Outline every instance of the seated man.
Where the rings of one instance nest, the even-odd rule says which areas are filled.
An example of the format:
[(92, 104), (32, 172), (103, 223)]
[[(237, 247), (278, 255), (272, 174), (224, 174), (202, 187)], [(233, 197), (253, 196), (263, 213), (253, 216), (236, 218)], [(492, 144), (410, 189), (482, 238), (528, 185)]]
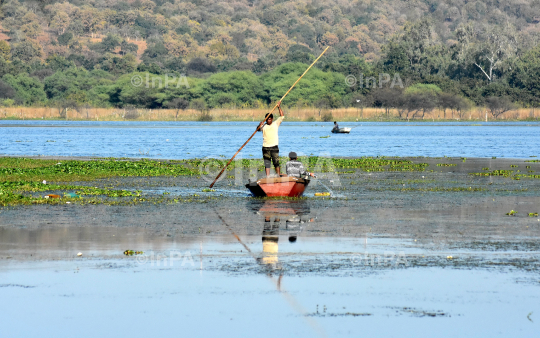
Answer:
[(339, 131), (339, 127), (336, 120), (335, 122), (334, 120), (334, 128), (333, 126), (332, 132), (336, 132)]
[(294, 152), (290, 152), (289, 155), (290, 160), (286, 164), (286, 174), (289, 176), (297, 177), (299, 178), (305, 175), (309, 175), (310, 176), (315, 177), (315, 175), (306, 171), (303, 165), (300, 161), (297, 160), (297, 154)]

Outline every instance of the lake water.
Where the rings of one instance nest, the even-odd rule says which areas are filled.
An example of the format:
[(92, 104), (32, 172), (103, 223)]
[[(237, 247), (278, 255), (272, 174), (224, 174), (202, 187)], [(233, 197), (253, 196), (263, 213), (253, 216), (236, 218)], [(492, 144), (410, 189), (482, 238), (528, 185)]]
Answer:
[[(538, 337), (540, 297), (537, 279), (538, 273), (531, 269), (512, 267), (515, 262), (535, 259), (539, 252), (466, 250), (450, 252), (455, 258), (450, 261), (446, 258), (449, 252), (430, 249), (411, 239), (367, 238), (323, 238), (303, 237), (291, 244), (283, 234), (270, 244), (259, 236), (185, 236), (167, 237), (142, 228), (86, 227), (67, 227), (58, 229), (0, 229), (0, 296), (5, 306), (0, 307), (0, 315), (4, 322), (17, 324), (2, 326), (2, 337), (37, 337), (45, 330), (54, 337), (72, 337), (75, 331), (79, 337), (114, 337), (120, 326), (125, 337), (157, 336), (218, 337), (254, 336), (259, 337), (432, 337), (435, 331), (438, 337), (486, 337), (501, 336)], [(142, 255), (124, 256), (125, 249), (145, 250)]]
[[(37, 156), (86, 156), (178, 159), (232, 156), (254, 131), (257, 122), (111, 122), (89, 121), (27, 121), (5, 120), (0, 122), (0, 132), (2, 139), (0, 146), (0, 155)], [(310, 122), (285, 122), (280, 127), (280, 149), (282, 156), (293, 150), (301, 155), (328, 155), (336, 157), (387, 156), (424, 156), (433, 157), (446, 156), (523, 158), (540, 155), (540, 122), (452, 122), (448, 123), (408, 122), (391, 123), (371, 122), (341, 123), (340, 127), (354, 127), (350, 134), (331, 134), (332, 123)], [(262, 134), (257, 134), (238, 156), (245, 158), (261, 158)]]

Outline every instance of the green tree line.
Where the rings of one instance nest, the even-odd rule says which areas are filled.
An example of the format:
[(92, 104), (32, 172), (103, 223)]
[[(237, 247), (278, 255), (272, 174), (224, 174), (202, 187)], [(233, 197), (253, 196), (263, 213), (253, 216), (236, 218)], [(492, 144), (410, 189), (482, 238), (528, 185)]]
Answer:
[[(62, 57), (55, 56), (50, 58), (34, 70), (6, 72), (0, 79), (0, 104), (7, 106), (17, 105), (30, 106), (65, 106), (121, 107), (130, 106), (152, 108), (175, 108), (180, 98), (196, 109), (227, 107), (258, 107), (277, 101), (289, 87), (307, 67), (306, 63), (294, 62), (284, 63), (265, 73), (257, 74), (250, 70), (242, 70), (222, 72), (208, 72), (202, 77), (186, 76), (178, 72), (165, 73), (161, 69), (148, 67), (142, 62), (135, 70), (116, 75), (101, 69), (87, 70)], [(493, 74), (502, 74), (492, 82), (471, 66), (469, 77), (432, 74), (424, 70), (426, 65), (417, 66), (418, 71), (410, 67), (403, 41), (389, 47), (393, 51), (377, 63), (371, 63), (347, 54), (334, 62), (323, 62), (307, 74), (287, 98), (286, 105), (332, 108), (356, 106), (370, 106), (405, 109), (402, 99), (417, 94), (427, 95), (426, 108), (457, 105), (456, 111), (472, 105), (486, 105), (489, 98), (498, 97), (525, 107), (538, 105), (540, 82), (540, 46), (530, 50), (518, 60), (512, 60), (513, 67), (504, 73), (497, 70)], [(373, 78), (377, 81), (351, 84), (345, 78), (352, 75), (357, 79)], [(399, 77), (400, 82), (392, 86), (390, 81), (379, 81), (383, 75), (389, 78)], [(419, 63), (430, 63), (429, 58), (425, 58)]]

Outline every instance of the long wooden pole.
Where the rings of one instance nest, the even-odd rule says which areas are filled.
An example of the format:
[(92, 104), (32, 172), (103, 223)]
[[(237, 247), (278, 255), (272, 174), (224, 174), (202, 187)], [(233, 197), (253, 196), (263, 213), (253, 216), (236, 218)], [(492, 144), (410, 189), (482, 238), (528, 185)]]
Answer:
[[(306, 70), (290, 88), (276, 104), (271, 111), (261, 123), (265, 123), (270, 115), (277, 107), (295, 86), (312, 67), (323, 55), (329, 48), (329, 45), (319, 56)], [(256, 130), (240, 148), (228, 162), (220, 172), (210, 186), (210, 188), (212, 188), (216, 182), (226, 169), (228, 166), (234, 159), (237, 155), (254, 136), (257, 132), (258, 128)]]

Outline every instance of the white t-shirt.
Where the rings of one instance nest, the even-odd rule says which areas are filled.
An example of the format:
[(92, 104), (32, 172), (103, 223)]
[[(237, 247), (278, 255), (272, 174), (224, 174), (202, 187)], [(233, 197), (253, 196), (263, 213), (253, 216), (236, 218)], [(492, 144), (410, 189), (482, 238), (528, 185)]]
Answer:
[(266, 125), (262, 128), (263, 136), (263, 147), (270, 147), (277, 146), (279, 142), (278, 133), (278, 129), (280, 125), (284, 118), (284, 116), (280, 116), (278, 119), (274, 120), (272, 124), (270, 125)]

